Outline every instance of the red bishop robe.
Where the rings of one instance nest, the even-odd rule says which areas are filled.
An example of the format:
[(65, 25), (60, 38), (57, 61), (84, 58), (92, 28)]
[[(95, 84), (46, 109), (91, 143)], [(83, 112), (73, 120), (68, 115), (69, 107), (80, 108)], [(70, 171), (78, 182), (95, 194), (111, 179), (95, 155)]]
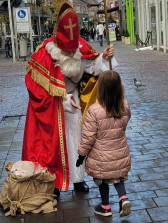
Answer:
[[(64, 115), (62, 100), (66, 98), (66, 92), (64, 79), (59, 67), (54, 66), (55, 62), (45, 48), (46, 43), (54, 40), (53, 36), (51, 38), (44, 41), (36, 50), (28, 62), (26, 73), (25, 80), (29, 95), (29, 99), (24, 134), (22, 154), (22, 160), (27, 160), (35, 162), (39, 162), (42, 166), (47, 167), (51, 173), (56, 173), (55, 187), (64, 190), (68, 190), (69, 184), (69, 174), (68, 157), (66, 145)], [(83, 39), (79, 37), (80, 45), (83, 45), (80, 49), (83, 58), (88, 58), (93, 59), (98, 56), (98, 53)]]

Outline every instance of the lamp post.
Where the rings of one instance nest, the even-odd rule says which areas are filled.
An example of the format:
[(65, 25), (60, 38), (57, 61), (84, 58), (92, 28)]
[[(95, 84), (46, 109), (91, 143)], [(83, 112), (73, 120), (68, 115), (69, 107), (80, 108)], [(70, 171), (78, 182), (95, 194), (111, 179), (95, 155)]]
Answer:
[(13, 63), (17, 62), (16, 61), (15, 48), (14, 44), (13, 31), (13, 22), (12, 18), (11, 5), (10, 0), (8, 0), (8, 7), (9, 17), (10, 27), (11, 37), (12, 47), (13, 59)]

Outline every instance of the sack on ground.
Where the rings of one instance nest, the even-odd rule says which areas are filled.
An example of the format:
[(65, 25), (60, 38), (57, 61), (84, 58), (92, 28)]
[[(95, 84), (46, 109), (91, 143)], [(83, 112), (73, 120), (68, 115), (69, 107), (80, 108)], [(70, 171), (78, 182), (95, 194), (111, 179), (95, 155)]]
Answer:
[[(29, 161), (20, 161), (16, 162), (8, 162), (5, 168), (8, 173), (8, 178), (5, 179), (2, 190), (0, 196), (0, 203), (3, 207), (4, 210), (9, 209), (9, 211), (5, 214), (6, 216), (10, 215), (15, 216), (18, 211), (25, 215), (25, 212), (30, 212), (37, 213), (41, 212), (46, 213), (52, 212), (58, 209), (54, 208), (57, 203), (54, 193), (54, 188), (55, 186), (54, 181), (56, 177), (55, 174), (50, 173), (47, 168), (42, 168), (38, 163), (34, 163)], [(33, 172), (31, 171), (33, 167)]]

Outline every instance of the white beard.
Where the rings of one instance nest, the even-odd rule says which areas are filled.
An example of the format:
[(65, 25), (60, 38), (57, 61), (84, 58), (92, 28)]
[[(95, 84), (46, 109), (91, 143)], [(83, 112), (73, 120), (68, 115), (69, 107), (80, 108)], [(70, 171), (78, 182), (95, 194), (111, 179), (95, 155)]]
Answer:
[(63, 75), (68, 77), (72, 77), (78, 75), (80, 73), (81, 67), (81, 59), (82, 55), (79, 50), (79, 47), (76, 51), (76, 52), (73, 57), (70, 57), (62, 55), (61, 51), (62, 50), (55, 46), (53, 42), (48, 42), (45, 47), (48, 52), (55, 61), (56, 59), (55, 66), (59, 66)]

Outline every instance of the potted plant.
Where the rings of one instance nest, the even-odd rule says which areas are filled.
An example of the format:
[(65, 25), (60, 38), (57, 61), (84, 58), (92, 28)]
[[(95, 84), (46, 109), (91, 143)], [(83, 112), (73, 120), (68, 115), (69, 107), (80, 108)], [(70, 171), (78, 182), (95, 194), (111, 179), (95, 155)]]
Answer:
[(125, 43), (125, 30), (123, 28), (122, 33), (122, 42)]
[(129, 30), (126, 30), (125, 35), (125, 44), (130, 44), (130, 35), (128, 31)]

